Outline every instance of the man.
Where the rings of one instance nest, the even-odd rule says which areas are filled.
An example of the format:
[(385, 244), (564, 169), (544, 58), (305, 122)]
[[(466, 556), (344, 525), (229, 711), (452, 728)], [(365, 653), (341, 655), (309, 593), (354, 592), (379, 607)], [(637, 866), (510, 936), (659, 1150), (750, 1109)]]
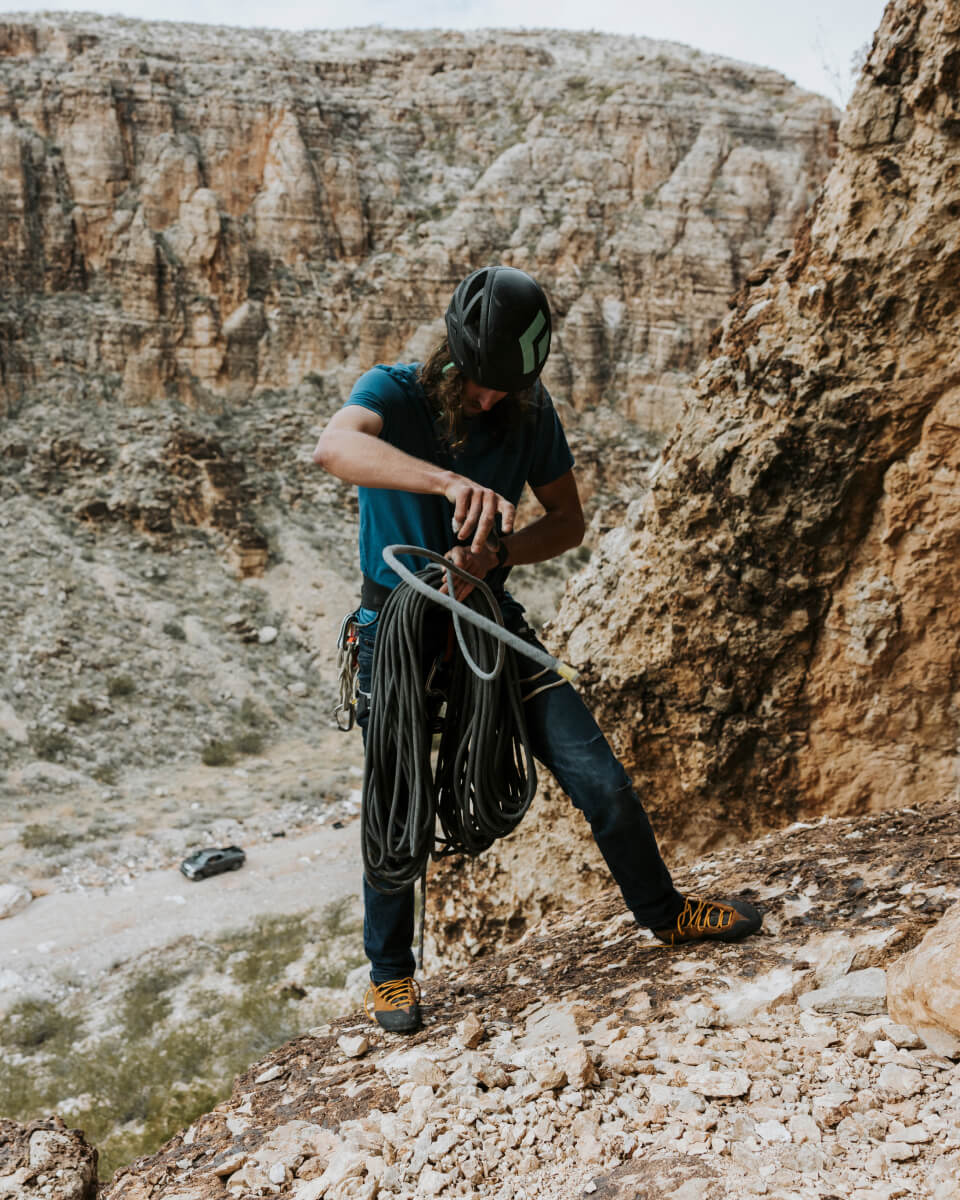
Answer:
[[(378, 610), (398, 579), (382, 559), (383, 546), (400, 543), (432, 549), (489, 584), (501, 595), (505, 625), (529, 636), (520, 605), (501, 589), (507, 567), (545, 561), (581, 543), (584, 525), (571, 454), (550, 396), (538, 380), (550, 349), (550, 309), (540, 285), (521, 270), (493, 266), (473, 272), (457, 287), (446, 313), (447, 336), (424, 364), (379, 366), (363, 375), (320, 437), (313, 460), (341, 479), (359, 485), (360, 553), (364, 581), (359, 621), (359, 688), (368, 696)], [(743, 899), (712, 902), (682, 896), (674, 887), (641, 804), (619, 762), (573, 687), (556, 679), (553, 686), (534, 688), (523, 705), (531, 748), (589, 822), (595, 840), (636, 919), (669, 945), (704, 938), (732, 941), (758, 930), (761, 915)], [(364, 880), (364, 941), (372, 971), (368, 1001), (377, 1022), (388, 1031), (411, 1032), (421, 1027), (419, 988), (413, 977), (414, 887), (384, 895)], [(529, 485), (545, 513), (522, 529), (515, 529), (515, 508), (525, 483)], [(461, 600), (473, 586), (458, 577), (454, 594)]]

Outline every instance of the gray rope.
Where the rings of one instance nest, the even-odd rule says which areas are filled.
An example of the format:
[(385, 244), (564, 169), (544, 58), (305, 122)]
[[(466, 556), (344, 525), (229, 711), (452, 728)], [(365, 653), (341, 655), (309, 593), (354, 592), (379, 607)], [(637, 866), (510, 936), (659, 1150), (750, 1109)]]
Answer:
[[(572, 667), (537, 646), (531, 644), (505, 628), (492, 593), (485, 583), (433, 551), (406, 545), (391, 545), (383, 549), (383, 558), (399, 577), (411, 587), (453, 613), (455, 629), (462, 651), (465, 647), (461, 636), (460, 617), (465, 618), (468, 622), (546, 669), (555, 671), (570, 683), (575, 682), (578, 674)], [(486, 594), (496, 621), (490, 619), (475, 611), (471, 612), (452, 596), (453, 589), (452, 572), (469, 581)], [(445, 569), (449, 595), (443, 595), (425, 580), (423, 571), (417, 576), (397, 560), (397, 554), (408, 554), (428, 559)]]

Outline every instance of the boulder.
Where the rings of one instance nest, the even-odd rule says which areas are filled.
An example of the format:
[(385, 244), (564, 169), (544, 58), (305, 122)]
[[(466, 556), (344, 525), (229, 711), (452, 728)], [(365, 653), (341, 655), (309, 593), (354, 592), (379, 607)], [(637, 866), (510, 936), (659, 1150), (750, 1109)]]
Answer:
[(846, 1012), (867, 1015), (882, 1013), (886, 1005), (887, 981), (885, 971), (879, 968), (870, 968), (849, 973), (825, 987), (803, 994), (797, 999), (801, 1009), (812, 1009), (819, 1012), (836, 1013)]
[(0, 888), (0, 919), (13, 916), (22, 911), (30, 904), (33, 898), (31, 891), (23, 886), (12, 884), (2, 884)]
[(917, 946), (888, 969), (888, 1009), (894, 1020), (916, 1032), (930, 1048), (953, 1057), (960, 1057), (960, 904), (955, 904)]
[(24, 1200), (32, 1196), (42, 1197), (46, 1200), (95, 1200), (97, 1193), (97, 1151), (88, 1145), (80, 1131), (68, 1129), (58, 1116), (24, 1125), (0, 1117), (0, 1196)]

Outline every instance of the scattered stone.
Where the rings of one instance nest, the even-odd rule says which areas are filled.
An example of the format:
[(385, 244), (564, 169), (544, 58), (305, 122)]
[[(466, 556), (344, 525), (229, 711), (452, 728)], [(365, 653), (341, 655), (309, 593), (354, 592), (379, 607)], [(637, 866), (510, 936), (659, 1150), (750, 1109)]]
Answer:
[(440, 1172), (431, 1168), (425, 1168), (418, 1179), (418, 1191), (425, 1196), (434, 1196), (439, 1194), (453, 1178), (452, 1174)]
[(582, 1043), (567, 1049), (562, 1055), (561, 1064), (569, 1085), (577, 1089), (582, 1089), (593, 1084), (596, 1080), (596, 1070), (592, 1059), (586, 1047)]
[(247, 1152), (243, 1150), (239, 1150), (228, 1154), (221, 1161), (214, 1164), (214, 1170), (215, 1174), (221, 1177), (227, 1177), (240, 1169), (246, 1161), (247, 1157)]
[(357, 1058), (361, 1057), (367, 1053), (370, 1047), (369, 1039), (363, 1035), (356, 1036), (341, 1036), (337, 1043), (343, 1054), (348, 1058)]
[(255, 1082), (259, 1084), (267, 1083), (277, 1079), (286, 1073), (286, 1068), (279, 1065), (274, 1065), (256, 1077)]
[(2, 884), (0, 888), (0, 919), (11, 917), (24, 910), (32, 902), (33, 896), (29, 889), (15, 884)]
[(742, 1070), (711, 1070), (705, 1067), (699, 1067), (687, 1075), (687, 1085), (692, 1091), (709, 1098), (729, 1098), (743, 1096), (749, 1091), (751, 1082), (749, 1074)]
[(262, 645), (267, 645), (275, 642), (278, 636), (278, 628), (271, 626), (263, 626), (258, 631), (258, 642)]
[(801, 995), (798, 1000), (799, 1007), (827, 1013), (849, 1012), (867, 1015), (883, 1012), (886, 1006), (887, 981), (885, 971), (879, 968), (869, 968), (864, 970), (850, 972), (827, 986)]
[(407, 1069), (408, 1078), (415, 1083), (435, 1088), (440, 1086), (445, 1080), (445, 1075), (441, 1067), (429, 1057), (422, 1055), (418, 1055), (409, 1062)]
[(924, 1086), (921, 1071), (894, 1064), (889, 1063), (881, 1068), (877, 1083), (877, 1093), (881, 1098), (889, 1100), (897, 1100), (909, 1098), (922, 1091)]
[(788, 1142), (792, 1140), (790, 1132), (786, 1126), (778, 1121), (770, 1120), (756, 1123), (756, 1134), (764, 1141), (768, 1143), (781, 1142)]
[(814, 1121), (822, 1128), (831, 1128), (836, 1125), (847, 1115), (855, 1098), (854, 1093), (846, 1089), (839, 1088), (834, 1091), (815, 1096), (812, 1101), (812, 1112)]
[(917, 1049), (924, 1045), (923, 1041), (914, 1030), (906, 1026), (887, 1020), (882, 1023), (883, 1031), (888, 1039), (897, 1047), (901, 1049)]
[(469, 1013), (456, 1027), (457, 1038), (466, 1049), (473, 1049), (480, 1043), (484, 1036), (484, 1028), (482, 1023), (474, 1013)]

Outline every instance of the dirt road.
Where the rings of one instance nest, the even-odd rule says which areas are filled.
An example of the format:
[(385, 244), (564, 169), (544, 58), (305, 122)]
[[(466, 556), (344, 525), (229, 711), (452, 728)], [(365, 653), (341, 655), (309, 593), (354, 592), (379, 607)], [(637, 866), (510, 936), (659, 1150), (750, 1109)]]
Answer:
[(209, 937), (247, 924), (261, 915), (319, 910), (332, 901), (358, 893), (360, 877), (359, 821), (354, 820), (337, 829), (326, 827), (252, 846), (243, 869), (197, 882), (188, 881), (176, 868), (148, 871), (124, 885), (79, 892), (56, 892), (36, 898), (23, 912), (0, 922), (0, 1002), (5, 1007), (26, 995), (50, 996), (65, 979), (83, 978), (88, 981), (150, 950), (167, 945), (186, 935)]

